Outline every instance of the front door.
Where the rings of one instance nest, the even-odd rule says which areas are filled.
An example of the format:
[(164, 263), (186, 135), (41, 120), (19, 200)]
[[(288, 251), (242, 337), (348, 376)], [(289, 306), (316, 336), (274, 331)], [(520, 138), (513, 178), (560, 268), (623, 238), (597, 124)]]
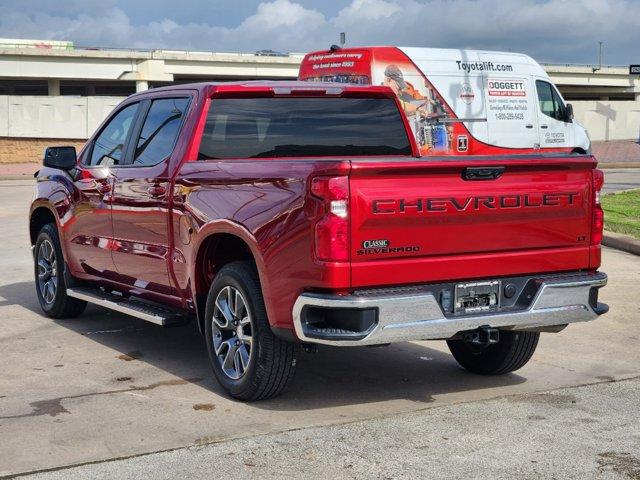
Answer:
[(128, 284), (136, 290), (162, 296), (175, 296), (169, 277), (170, 251), (168, 226), (171, 189), (170, 158), (176, 143), (190, 98), (158, 97), (146, 101), (144, 105), (128, 150), (128, 165), (117, 170), (111, 202), (114, 238), (113, 258), (120, 277), (119, 281)]
[(114, 184), (114, 172), (125, 159), (125, 149), (135, 121), (139, 103), (131, 103), (116, 111), (105, 125), (84, 151), (80, 159), (74, 187), (74, 198), (70, 215), (63, 220), (63, 232), (67, 242), (67, 259), (71, 271), (78, 277), (92, 276), (106, 278), (111, 278), (116, 270), (112, 258), (113, 234), (110, 199)]
[(568, 116), (564, 102), (554, 86), (546, 79), (536, 79), (536, 87), (538, 103), (538, 128), (541, 148), (563, 149), (573, 145), (572, 132), (573, 134), (572, 121)]

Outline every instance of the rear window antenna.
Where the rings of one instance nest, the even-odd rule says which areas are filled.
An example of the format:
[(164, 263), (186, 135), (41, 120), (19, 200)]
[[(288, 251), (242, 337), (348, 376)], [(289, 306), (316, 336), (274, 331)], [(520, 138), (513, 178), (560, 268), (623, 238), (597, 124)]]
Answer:
[(346, 33), (341, 31), (340, 36), (339, 45), (333, 44), (330, 47), (330, 51), (333, 52), (337, 51), (343, 48), (346, 42)]

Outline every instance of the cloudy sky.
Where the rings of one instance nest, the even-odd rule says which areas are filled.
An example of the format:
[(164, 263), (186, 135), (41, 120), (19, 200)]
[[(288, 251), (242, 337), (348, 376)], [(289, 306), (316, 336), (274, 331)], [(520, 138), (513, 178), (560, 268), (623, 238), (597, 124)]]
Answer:
[(320, 1), (298, 0), (0, 0), (0, 36), (9, 38), (56, 39), (71, 40), (80, 46), (155, 48), (253, 52), (262, 49), (295, 52), (323, 49), (337, 42), (339, 32), (346, 31), (348, 45), (387, 45), (474, 48), (520, 51), (530, 54), (540, 61), (571, 63), (596, 63), (598, 41), (605, 42), (605, 63), (617, 65), (640, 63), (640, 0), (328, 0)]

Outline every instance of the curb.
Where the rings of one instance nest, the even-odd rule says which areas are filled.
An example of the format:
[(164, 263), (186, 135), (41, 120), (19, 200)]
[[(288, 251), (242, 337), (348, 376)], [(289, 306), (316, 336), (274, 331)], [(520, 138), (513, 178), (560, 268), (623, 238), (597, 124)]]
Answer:
[(640, 168), (640, 162), (599, 162), (596, 168), (605, 169), (614, 169), (635, 168)]
[(603, 197), (605, 194), (606, 196), (613, 195), (623, 194), (640, 190), (640, 187), (636, 187), (627, 189), (620, 190), (616, 190), (611, 192), (605, 193), (603, 193)]
[(630, 236), (612, 232), (605, 231), (602, 240), (602, 245), (634, 254), (640, 256), (640, 240)]
[(0, 181), (9, 180), (26, 180), (35, 181), (33, 174), (16, 174), (14, 175), (0, 175)]
[(24, 163), (0, 163), (0, 180), (11, 180), (33, 178), (33, 173), (42, 168), (41, 163), (31, 162), (26, 162)]

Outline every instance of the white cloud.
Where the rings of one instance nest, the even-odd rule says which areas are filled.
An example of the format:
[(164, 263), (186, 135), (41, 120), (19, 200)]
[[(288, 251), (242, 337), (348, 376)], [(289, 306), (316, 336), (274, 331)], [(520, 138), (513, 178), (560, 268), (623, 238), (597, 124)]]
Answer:
[[(195, 8), (192, 22), (183, 22), (155, 15), (156, 20), (144, 22), (135, 21), (113, 0), (57, 0), (55, 9), (45, 0), (25, 0), (0, 6), (0, 32), (3, 37), (69, 39), (80, 45), (233, 51), (253, 51), (264, 49), (287, 51), (304, 51), (325, 48), (337, 41), (339, 32), (346, 30), (348, 45), (383, 44), (461, 48), (462, 47), (523, 51), (542, 61), (579, 62), (595, 62), (597, 41), (605, 41), (605, 60), (610, 63), (624, 64), (638, 62), (640, 2), (632, 0), (354, 0), (330, 14), (331, 8), (324, 4), (322, 11), (302, 5), (300, 0), (267, 0), (257, 4), (253, 13), (233, 26), (226, 25), (222, 19), (207, 18), (205, 10)], [(158, 11), (162, 11), (162, 1), (158, 0)]]
[(324, 15), (314, 10), (307, 9), (297, 3), (293, 3), (289, 0), (275, 0), (271, 2), (260, 3), (255, 14), (243, 21), (238, 30), (253, 31), (259, 32), (266, 30), (272, 30), (280, 28), (289, 28), (296, 27), (300, 25), (312, 25), (325, 22)]
[(394, 15), (402, 12), (403, 8), (398, 3), (382, 0), (354, 0), (349, 5), (340, 11), (334, 21), (335, 25), (347, 25), (352, 24), (355, 19), (356, 22), (371, 21), (386, 20)]
[(252, 50), (271, 49), (286, 51), (300, 51), (300, 45), (310, 45), (309, 40), (323, 34), (318, 30), (326, 25), (326, 20), (323, 14), (312, 9), (308, 9), (297, 3), (286, 0), (276, 0), (259, 4), (256, 13), (248, 17), (236, 28), (225, 29), (225, 39), (231, 44), (237, 44), (252, 45)]

